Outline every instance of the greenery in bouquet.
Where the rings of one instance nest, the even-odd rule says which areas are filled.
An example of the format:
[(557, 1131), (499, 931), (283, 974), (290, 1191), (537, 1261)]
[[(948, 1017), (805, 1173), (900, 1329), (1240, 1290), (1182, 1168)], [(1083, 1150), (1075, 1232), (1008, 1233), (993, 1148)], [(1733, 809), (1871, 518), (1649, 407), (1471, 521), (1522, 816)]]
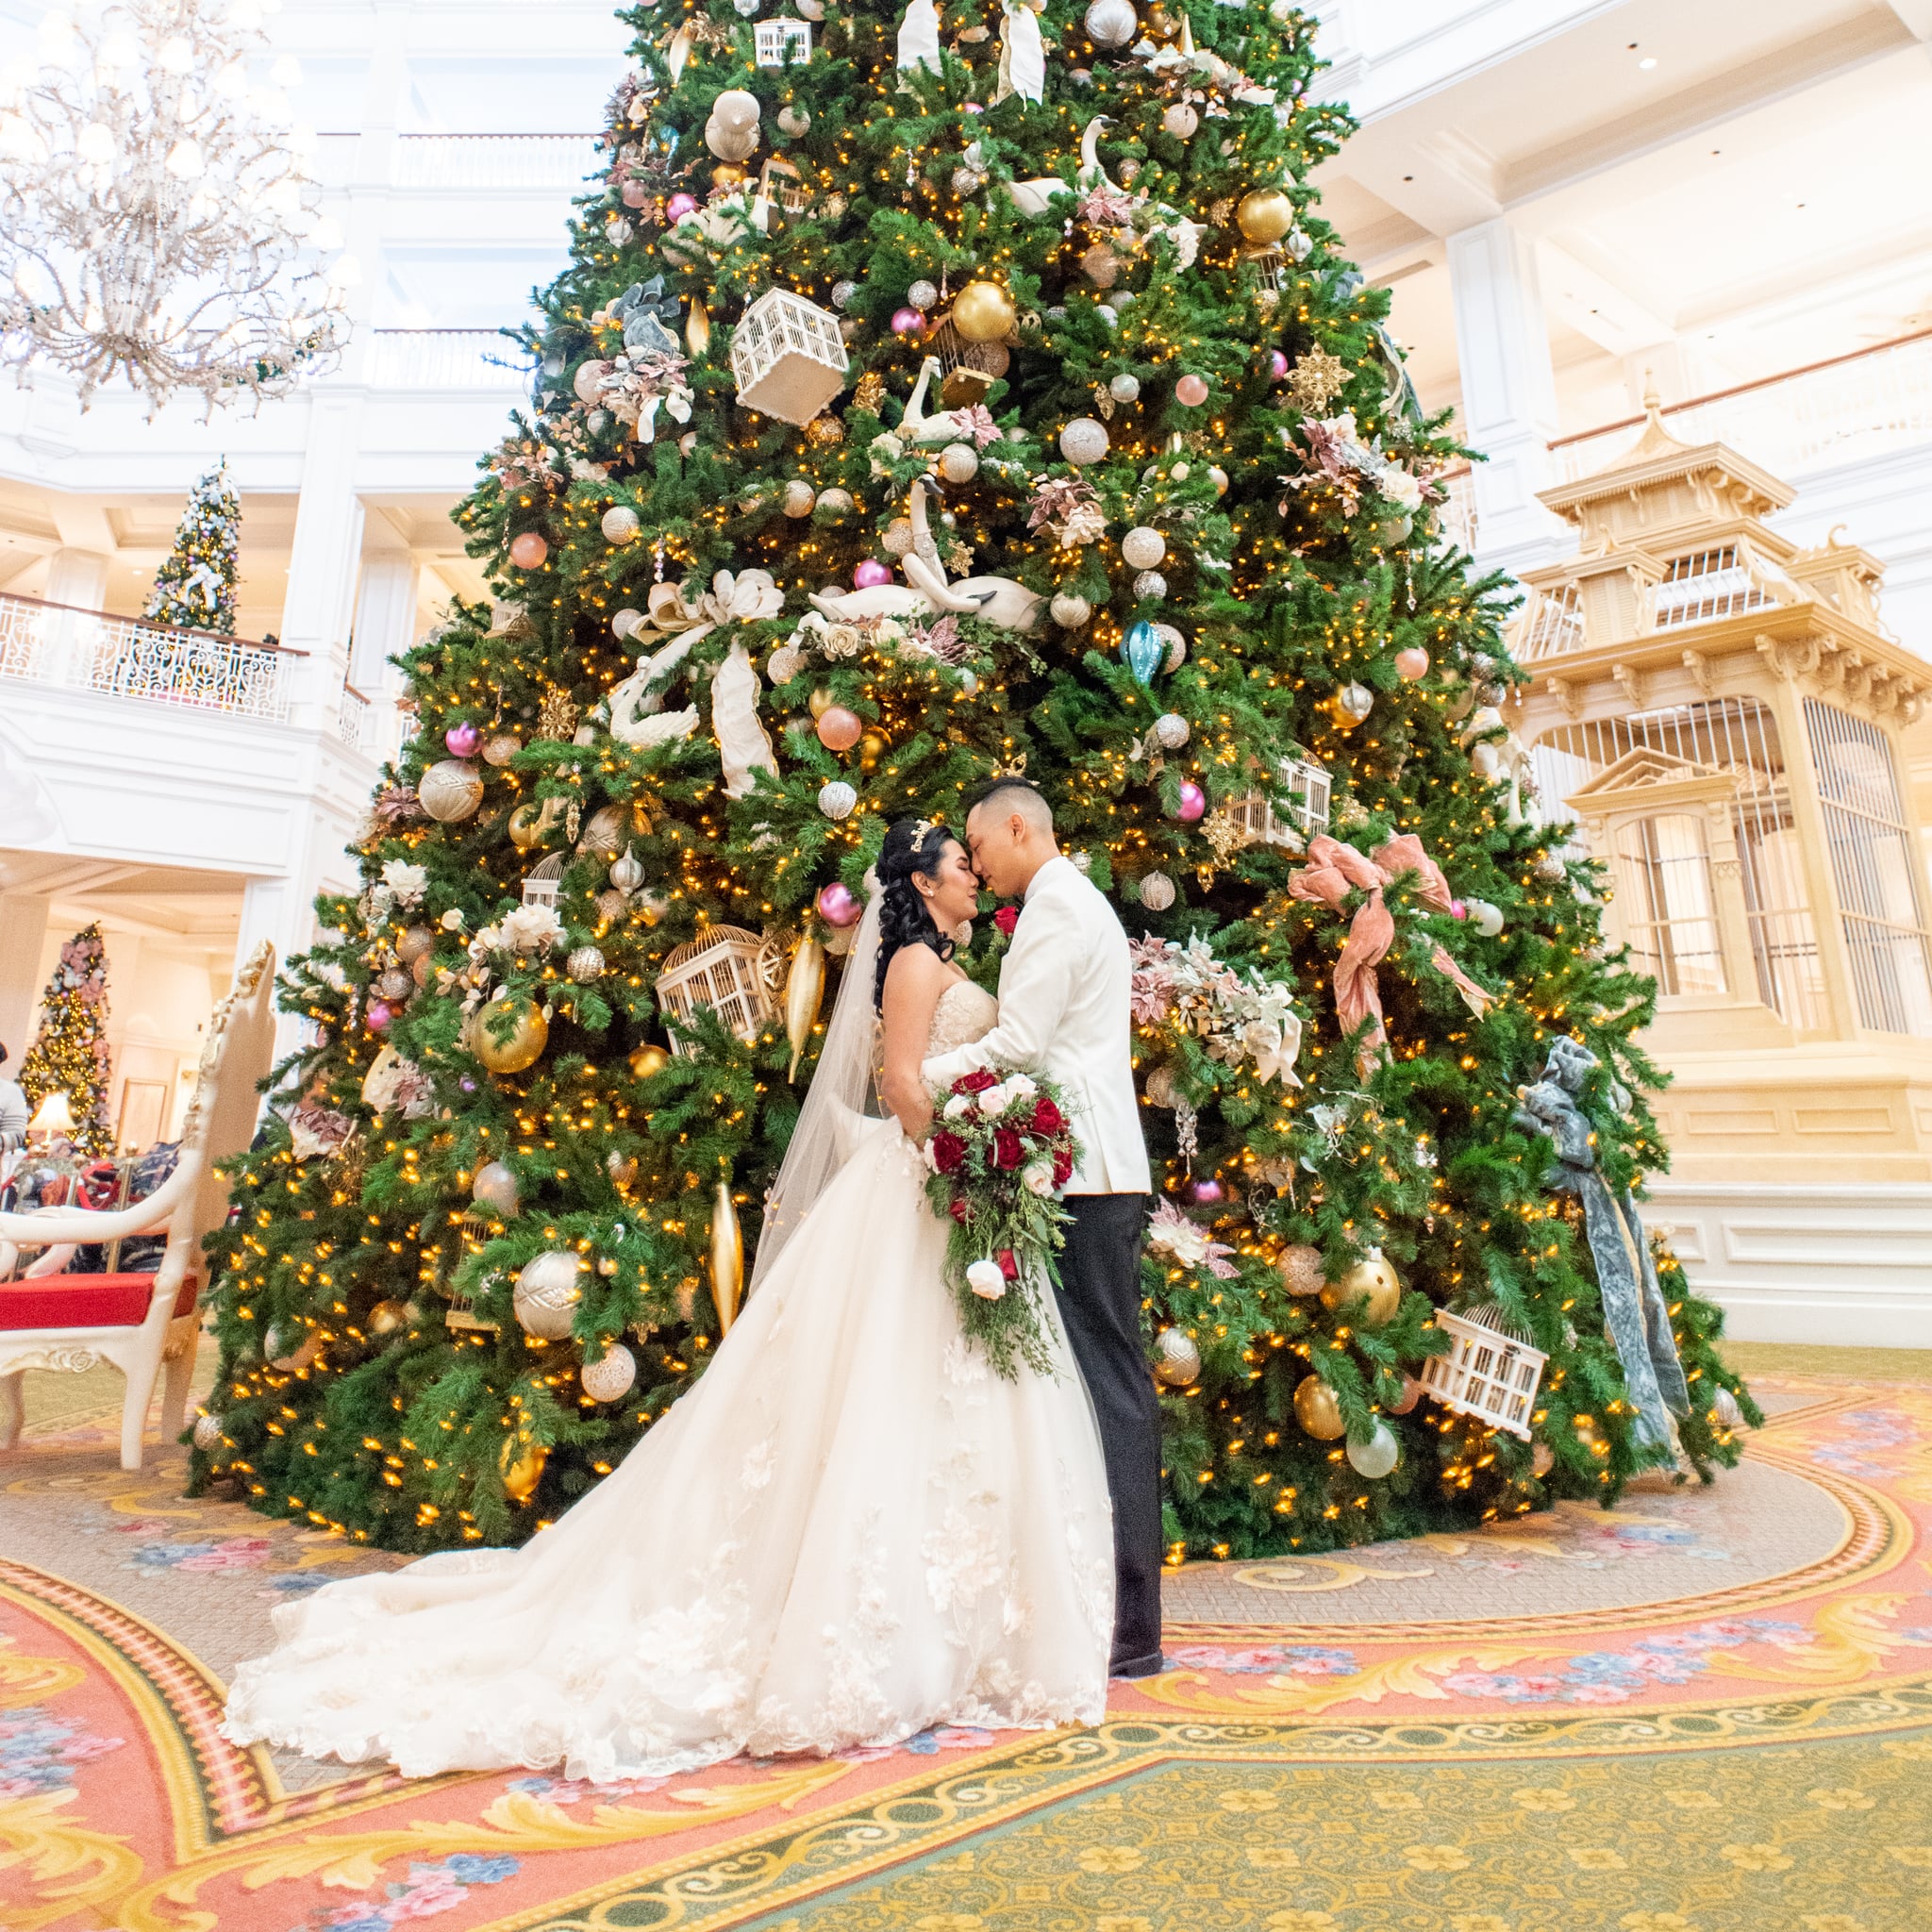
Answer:
[(1011, 1379), (1022, 1366), (1042, 1374), (1052, 1369), (1043, 1325), (1043, 1298), (1058, 1274), (1054, 1257), (1063, 1245), (1062, 1224), (1068, 1217), (1058, 1197), (1080, 1157), (1056, 1082), (1017, 1070), (976, 1070), (935, 1095), (937, 1119), (924, 1149), (928, 1200), (948, 1224), (946, 1278), (956, 1296), (964, 1330), (1000, 1374)]

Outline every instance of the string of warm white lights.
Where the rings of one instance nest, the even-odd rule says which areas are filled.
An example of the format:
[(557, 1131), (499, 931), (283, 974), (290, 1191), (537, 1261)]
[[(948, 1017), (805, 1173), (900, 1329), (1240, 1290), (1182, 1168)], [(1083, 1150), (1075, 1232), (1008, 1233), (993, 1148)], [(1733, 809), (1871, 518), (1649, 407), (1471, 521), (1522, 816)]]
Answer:
[(291, 125), (286, 88), (300, 77), (290, 57), (270, 63), (258, 0), (69, 0), (42, 20), (40, 73), (0, 81), (0, 358), (59, 369), (75, 380), (83, 403), (120, 374), (146, 399), (150, 414), (178, 393), (197, 394), (205, 407), (280, 392), (332, 362), (348, 338), (341, 291), (357, 278), (353, 258), (322, 258), (341, 246), (303, 163), (314, 134)]

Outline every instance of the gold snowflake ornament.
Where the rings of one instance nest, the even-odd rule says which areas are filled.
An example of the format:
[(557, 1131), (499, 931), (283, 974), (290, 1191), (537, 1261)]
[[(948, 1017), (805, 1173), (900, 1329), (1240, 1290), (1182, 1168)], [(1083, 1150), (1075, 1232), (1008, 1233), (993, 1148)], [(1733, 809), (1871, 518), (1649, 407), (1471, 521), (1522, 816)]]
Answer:
[(1298, 358), (1289, 377), (1287, 387), (1290, 401), (1302, 413), (1318, 417), (1324, 414), (1334, 398), (1345, 389), (1349, 378), (1346, 365), (1338, 358), (1318, 350), (1312, 350)]
[(552, 687), (545, 694), (538, 716), (537, 736), (541, 739), (557, 741), (567, 741), (575, 735), (580, 709), (560, 688)]

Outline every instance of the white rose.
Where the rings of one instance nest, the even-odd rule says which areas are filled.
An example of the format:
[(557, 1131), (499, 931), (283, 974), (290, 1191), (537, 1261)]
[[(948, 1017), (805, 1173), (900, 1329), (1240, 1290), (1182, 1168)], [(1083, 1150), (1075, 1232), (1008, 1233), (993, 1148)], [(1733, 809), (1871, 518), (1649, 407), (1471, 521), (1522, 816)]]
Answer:
[(1034, 1163), (1023, 1172), (1023, 1182), (1027, 1189), (1038, 1196), (1046, 1197), (1054, 1193), (1055, 1186), (1052, 1169), (1049, 1164)]
[(948, 1119), (959, 1120), (974, 1110), (974, 1097), (966, 1094), (955, 1094), (948, 1101), (943, 1109), (943, 1116)]
[(989, 1118), (998, 1115), (1008, 1104), (1010, 1096), (1006, 1086), (997, 1084), (978, 1093), (977, 1104), (981, 1114)]
[(1016, 1073), (1008, 1077), (1005, 1084), (1009, 1098), (1022, 1099), (1034, 1095), (1038, 1090), (1035, 1082), (1022, 1073)]
[(990, 1300), (1002, 1298), (1007, 1289), (1006, 1277), (998, 1263), (991, 1259), (983, 1259), (970, 1264), (966, 1272), (968, 1285), (975, 1294)]
[(1411, 474), (1392, 464), (1383, 470), (1377, 480), (1377, 486), (1383, 495), (1408, 512), (1421, 508), (1423, 495), (1422, 485)]

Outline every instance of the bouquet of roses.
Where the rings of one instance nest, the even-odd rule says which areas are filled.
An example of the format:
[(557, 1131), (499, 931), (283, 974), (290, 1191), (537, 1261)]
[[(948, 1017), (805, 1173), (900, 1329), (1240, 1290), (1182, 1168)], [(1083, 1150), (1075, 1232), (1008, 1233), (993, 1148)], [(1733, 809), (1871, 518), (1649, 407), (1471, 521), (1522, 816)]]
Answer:
[(1060, 1225), (1068, 1218), (1058, 1197), (1079, 1157), (1058, 1087), (1022, 1073), (983, 1070), (963, 1076), (934, 1096), (940, 1118), (925, 1149), (928, 1196), (936, 1211), (950, 1220), (946, 1276), (958, 1303), (963, 1328), (1002, 1375), (1012, 1378), (1020, 1362), (1041, 1372), (1050, 1368), (1041, 1299), (1049, 1279), (1058, 1279), (1054, 1255), (1064, 1244)]

